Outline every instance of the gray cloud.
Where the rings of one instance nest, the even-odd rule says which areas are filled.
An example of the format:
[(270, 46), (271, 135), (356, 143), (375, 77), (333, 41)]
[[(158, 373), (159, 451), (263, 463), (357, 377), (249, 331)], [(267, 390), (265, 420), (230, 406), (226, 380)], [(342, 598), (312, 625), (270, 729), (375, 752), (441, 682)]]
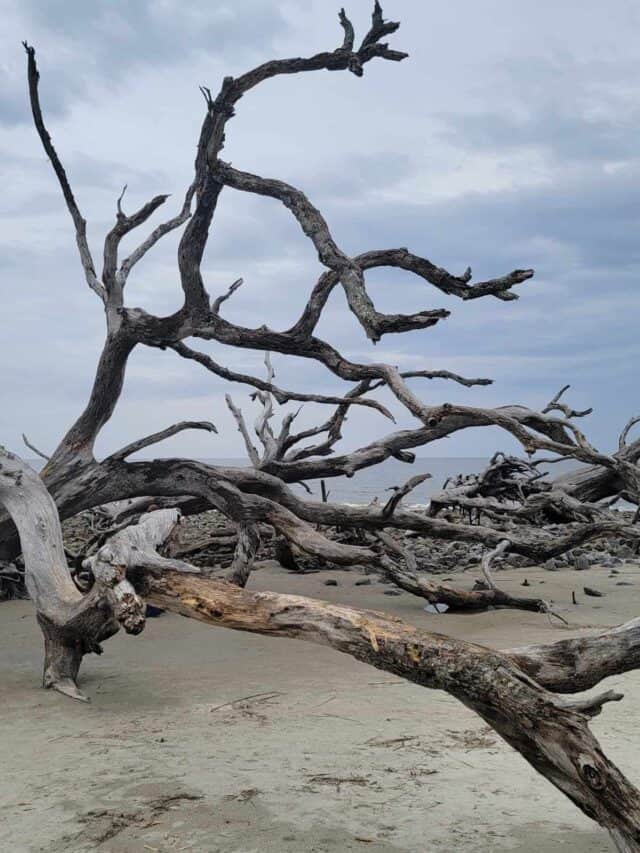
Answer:
[[(267, 0), (236, 0), (232, 3), (215, 3), (193, 0), (187, 4), (171, 0), (156, 2), (120, 0), (98, 0), (88, 3), (81, 0), (53, 0), (44, 4), (38, 0), (26, 0), (18, 7), (15, 37), (16, 51), (20, 50), (19, 41), (25, 38), (37, 47), (46, 74), (42, 84), (46, 89), (48, 115), (64, 115), (78, 98), (91, 98), (94, 84), (101, 95), (104, 87), (112, 84), (125, 85), (140, 69), (188, 62), (195, 54), (210, 54), (218, 58), (240, 55), (245, 58), (272, 45), (275, 39), (288, 31), (287, 21), (277, 6)], [(29, 121), (29, 111), (24, 97), (25, 83), (18, 71), (18, 57), (13, 64), (0, 78), (0, 121), (9, 124)]]
[(586, 114), (567, 114), (557, 104), (525, 116), (494, 113), (467, 114), (442, 118), (447, 126), (443, 134), (444, 140), (453, 145), (464, 145), (467, 149), (493, 151), (512, 148), (537, 148), (563, 160), (582, 161), (613, 161), (637, 156), (638, 151), (635, 137), (640, 127), (640, 110), (633, 110), (615, 121)]

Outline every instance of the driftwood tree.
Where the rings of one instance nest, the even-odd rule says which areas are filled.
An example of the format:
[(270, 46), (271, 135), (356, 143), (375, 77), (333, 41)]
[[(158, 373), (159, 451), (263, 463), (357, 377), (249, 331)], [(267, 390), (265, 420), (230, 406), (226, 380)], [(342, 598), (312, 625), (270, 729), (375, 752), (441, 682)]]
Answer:
[[(462, 607), (484, 607), (496, 603), (544, 610), (544, 601), (509, 598), (492, 583), (474, 594), (437, 584), (420, 575), (388, 531), (408, 529), (430, 537), (483, 543), (490, 551), (484, 566), (489, 581), (491, 559), (506, 550), (543, 560), (592, 537), (614, 535), (638, 542), (639, 529), (605, 508), (570, 519), (561, 531), (541, 528), (532, 522), (506, 526), (492, 514), (489, 523), (470, 523), (403, 509), (400, 502), (418, 483), (412, 477), (383, 505), (359, 508), (301, 499), (289, 484), (351, 475), (391, 457), (412, 463), (412, 449), (464, 429), (496, 424), (519, 441), (528, 454), (543, 451), (587, 464), (551, 489), (582, 505), (622, 492), (638, 496), (640, 443), (626, 444), (627, 430), (615, 455), (595, 451), (573, 421), (577, 415), (555, 399), (543, 413), (518, 405), (493, 408), (425, 404), (413, 390), (410, 380), (437, 379), (471, 385), (488, 383), (442, 371), (404, 372), (390, 365), (353, 363), (315, 333), (329, 295), (339, 286), (367, 338), (374, 343), (385, 335), (429, 328), (449, 316), (447, 310), (429, 309), (410, 314), (381, 314), (366, 289), (366, 271), (389, 266), (413, 273), (440, 292), (465, 300), (481, 298), (516, 299), (513, 288), (533, 277), (533, 270), (524, 269), (472, 285), (470, 269), (456, 276), (404, 248), (373, 249), (351, 258), (339, 247), (321, 213), (300, 190), (281, 181), (244, 172), (221, 160), (227, 126), (243, 96), (273, 76), (320, 70), (348, 71), (361, 78), (367, 63), (376, 59), (398, 62), (407, 56), (382, 41), (398, 29), (375, 2), (371, 27), (359, 45), (344, 10), (339, 14), (344, 37), (339, 47), (310, 57), (269, 61), (236, 78), (225, 78), (216, 97), (204, 87), (206, 110), (198, 140), (193, 177), (179, 213), (157, 225), (126, 258), (120, 254), (122, 238), (145, 225), (169, 197), (160, 194), (131, 214), (124, 213), (121, 195), (113, 227), (105, 237), (102, 271), (98, 273), (86, 238), (86, 224), (42, 116), (35, 49), (25, 43), (30, 100), (36, 129), (60, 186), (73, 223), (84, 278), (105, 309), (106, 335), (88, 404), (51, 455), (39, 477), (11, 453), (0, 455), (0, 499), (10, 514), (0, 522), (0, 559), (10, 561), (22, 551), (27, 583), (45, 638), (45, 685), (82, 699), (76, 679), (83, 654), (101, 651), (101, 643), (121, 626), (137, 634), (145, 623), (142, 597), (203, 621), (238, 629), (318, 641), (423, 685), (447, 691), (474, 710), (583, 811), (609, 829), (620, 850), (640, 850), (640, 794), (605, 757), (589, 731), (586, 720), (619, 695), (608, 693), (592, 699), (569, 700), (558, 695), (592, 687), (608, 675), (638, 666), (637, 622), (596, 638), (499, 652), (418, 630), (383, 615), (290, 596), (244, 591), (263, 525), (302, 551), (338, 565), (372, 565), (415, 593)], [(215, 429), (211, 423), (185, 421), (137, 440), (99, 461), (94, 452), (96, 438), (113, 413), (122, 390), (128, 358), (136, 346), (161, 347), (196, 362), (216, 376), (252, 387), (262, 411), (255, 429), (264, 450), (258, 452), (241, 412), (229, 398), (252, 463), (248, 468), (212, 466), (189, 459), (129, 461), (133, 454), (185, 429)], [(264, 195), (286, 206), (314, 247), (325, 270), (313, 287), (297, 321), (285, 331), (238, 326), (222, 317), (223, 304), (242, 283), (241, 278), (212, 300), (201, 272), (201, 262), (221, 192), (226, 189)], [(132, 499), (142, 508), (153, 502), (196, 510), (215, 507), (236, 525), (239, 537), (229, 582), (193, 576), (193, 566), (156, 554), (176, 525), (177, 515), (172, 509), (150, 512), (134, 527), (117, 529), (84, 560), (94, 582), (86, 593), (73, 580), (64, 552), (59, 522), (90, 508)], [(278, 387), (269, 364), (266, 379), (237, 373), (184, 343), (192, 338), (313, 360), (350, 385), (343, 395), (316, 395)], [(172, 316), (159, 317), (125, 303), (126, 283), (134, 268), (165, 234), (182, 228), (177, 261), (183, 304)], [(365, 406), (389, 418), (391, 414), (372, 394), (383, 385), (416, 420), (416, 428), (393, 432), (347, 455), (334, 452), (350, 406)], [(311, 402), (336, 409), (318, 427), (292, 434), (294, 415), (287, 416), (276, 434), (271, 424), (274, 402)], [(335, 527), (369, 532), (365, 544), (351, 544), (328, 534)]]

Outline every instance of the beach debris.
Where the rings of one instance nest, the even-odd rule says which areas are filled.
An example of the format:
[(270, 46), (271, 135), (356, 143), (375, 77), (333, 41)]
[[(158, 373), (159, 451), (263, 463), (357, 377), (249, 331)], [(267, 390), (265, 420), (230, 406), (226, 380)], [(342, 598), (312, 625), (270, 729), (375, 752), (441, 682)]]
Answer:
[(585, 594), (585, 595), (593, 597), (603, 597), (604, 593), (596, 589), (586, 586), (582, 588)]
[(436, 615), (444, 613), (449, 610), (449, 605), (442, 603), (437, 603), (435, 604), (427, 604), (423, 609), (425, 612)]

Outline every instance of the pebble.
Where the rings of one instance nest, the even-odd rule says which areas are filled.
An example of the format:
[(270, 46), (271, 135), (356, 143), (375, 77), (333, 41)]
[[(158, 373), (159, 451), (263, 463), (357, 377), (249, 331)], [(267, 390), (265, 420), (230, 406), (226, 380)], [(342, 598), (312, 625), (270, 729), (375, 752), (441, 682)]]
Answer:
[(583, 589), (585, 594), (589, 596), (596, 597), (602, 597), (605, 595), (601, 591), (585, 586)]

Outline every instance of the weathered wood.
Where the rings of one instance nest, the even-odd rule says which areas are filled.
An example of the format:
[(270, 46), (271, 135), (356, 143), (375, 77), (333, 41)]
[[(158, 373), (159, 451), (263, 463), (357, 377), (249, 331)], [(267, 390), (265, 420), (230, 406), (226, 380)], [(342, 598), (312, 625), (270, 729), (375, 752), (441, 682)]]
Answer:
[(512, 649), (507, 652), (514, 662), (538, 681), (554, 691), (572, 693), (590, 689), (605, 678), (640, 668), (640, 618), (636, 618), (622, 625), (594, 636), (565, 639), (549, 645), (532, 645)]
[(177, 510), (166, 509), (152, 511), (142, 516), (138, 523), (127, 527), (116, 533), (100, 548), (96, 554), (87, 558), (83, 563), (83, 567), (90, 570), (96, 578), (103, 572), (123, 566), (130, 570), (137, 570), (157, 573), (166, 570), (193, 572), (198, 573), (199, 569), (178, 559), (160, 556), (157, 551), (170, 538), (180, 521), (180, 514)]
[[(369, 664), (429, 688), (445, 690), (480, 715), (539, 772), (564, 793), (585, 813), (610, 831), (619, 849), (640, 850), (640, 794), (604, 755), (588, 727), (588, 718), (600, 712), (604, 703), (622, 698), (611, 691), (589, 699), (570, 700), (554, 696), (543, 686), (548, 679), (556, 680), (557, 672), (547, 664), (565, 654), (560, 643), (548, 649), (525, 649), (502, 653), (418, 629), (380, 613), (359, 610), (300, 597), (270, 593), (248, 593), (239, 586), (164, 569), (169, 561), (155, 562), (152, 552), (169, 536), (177, 521), (177, 512), (158, 510), (117, 534), (101, 550), (91, 565), (97, 579), (94, 589), (84, 597), (73, 585), (64, 559), (61, 530), (55, 507), (39, 477), (16, 457), (3, 450), (0, 465), (0, 500), (9, 508), (19, 527), (25, 555), (29, 588), (39, 607), (47, 660), (44, 683), (77, 698), (84, 698), (76, 686), (78, 669), (88, 641), (95, 643), (113, 631), (114, 614), (130, 629), (143, 627), (143, 618), (134, 605), (140, 600), (126, 596), (126, 570), (150, 569), (143, 580), (150, 599), (156, 605), (211, 624), (273, 636), (292, 637), (327, 645)], [(594, 638), (597, 675), (604, 645), (612, 643), (610, 638)], [(620, 629), (627, 645), (635, 643), (637, 624)], [(112, 595), (110, 619), (104, 620), (105, 601), (96, 607), (96, 597)], [(91, 628), (87, 623), (97, 611), (103, 620)], [(250, 545), (246, 556), (251, 559), (253, 550)], [(537, 681), (527, 674), (534, 670)]]
[(259, 525), (252, 523), (241, 523), (238, 527), (238, 537), (232, 564), (227, 575), (228, 581), (241, 587), (245, 586), (251, 573), (257, 552), (260, 545), (260, 536)]
[(599, 712), (603, 703), (620, 697), (610, 693), (579, 704), (556, 697), (518, 668), (508, 656), (466, 642), (423, 631), (377, 612), (357, 610), (301, 597), (271, 593), (253, 593), (212, 580), (170, 574), (150, 580), (149, 597), (153, 603), (210, 624), (277, 637), (291, 637), (326, 645), (371, 665), (430, 688), (445, 690), (477, 713), (536, 769), (575, 803), (584, 813), (611, 831), (621, 849), (640, 851), (640, 793), (604, 755), (587, 725), (589, 715)]
[[(42, 472), (63, 517), (112, 501), (174, 497), (217, 508), (239, 527), (231, 578), (245, 584), (258, 548), (260, 523), (272, 526), (288, 546), (339, 565), (363, 564), (381, 569), (398, 584), (430, 600), (464, 608), (503, 604), (539, 610), (545, 602), (509, 597), (497, 588), (485, 563), (489, 589), (463, 592), (421, 576), (413, 564), (394, 560), (372, 548), (332, 541), (322, 529), (351, 527), (375, 532), (393, 550), (384, 528), (411, 530), (444, 539), (480, 542), (494, 551), (503, 547), (507, 517), (509, 551), (542, 560), (604, 533), (639, 543), (640, 531), (595, 502), (616, 493), (640, 499), (640, 443), (626, 443), (635, 418), (623, 429), (616, 454), (599, 453), (573, 421), (585, 414), (560, 401), (566, 387), (539, 413), (522, 406), (491, 408), (426, 404), (410, 389), (409, 380), (442, 378), (466, 385), (488, 384), (487, 379), (466, 379), (448, 371), (402, 371), (392, 365), (352, 362), (314, 334), (331, 292), (341, 285), (348, 305), (367, 336), (375, 342), (385, 334), (428, 328), (449, 315), (438, 307), (405, 315), (378, 312), (366, 287), (365, 273), (377, 267), (399, 268), (418, 276), (438, 291), (464, 300), (493, 297), (506, 301), (517, 298), (514, 288), (530, 279), (534, 271), (523, 269), (472, 285), (470, 268), (458, 277), (403, 248), (371, 251), (352, 257), (340, 247), (323, 215), (298, 188), (243, 171), (220, 160), (228, 123), (243, 95), (274, 76), (326, 69), (361, 75), (371, 59), (399, 61), (407, 57), (380, 40), (398, 30), (398, 23), (386, 21), (376, 0), (370, 28), (356, 50), (354, 26), (343, 11), (339, 17), (344, 39), (338, 48), (309, 57), (269, 61), (236, 78), (225, 78), (216, 97), (203, 88), (207, 107), (197, 144), (193, 178), (178, 214), (160, 225), (122, 262), (118, 257), (123, 237), (146, 222), (168, 197), (159, 194), (129, 216), (118, 199), (116, 221), (104, 239), (104, 268), (98, 278), (86, 238), (86, 225), (46, 127), (40, 104), (35, 50), (26, 44), (29, 93), (36, 129), (57, 178), (73, 222), (85, 279), (105, 305), (107, 333), (88, 404), (59, 444)], [(447, 690), (477, 711), (586, 812), (610, 828), (620, 849), (638, 849), (637, 795), (600, 754), (581, 715), (598, 711), (607, 697), (569, 705), (551, 697), (522, 672), (566, 689), (636, 665), (635, 624), (587, 641), (525, 648), (501, 655), (433, 635), (417, 637), (412, 629), (381, 617), (285, 597), (241, 598), (249, 594), (229, 585), (202, 587), (203, 581), (172, 576), (147, 580), (179, 609), (217, 623), (321, 641), (415, 681)], [(42, 481), (5, 453), (0, 474), (0, 496), (17, 524), (25, 558), (27, 586), (36, 604), (46, 644), (45, 682), (75, 696), (80, 659), (121, 624), (133, 633), (142, 628), (141, 604), (125, 575), (189, 567), (156, 551), (176, 527), (177, 514), (153, 514), (118, 532), (86, 561), (96, 580), (87, 596), (76, 590), (66, 564), (52, 500), (37, 496)], [(130, 352), (140, 345), (169, 347), (221, 377), (253, 386), (262, 409), (255, 427), (265, 453), (257, 453), (239, 410), (235, 411), (254, 469), (232, 469), (179, 460), (130, 463), (128, 455), (186, 427), (211, 428), (187, 422), (133, 442), (99, 464), (94, 455), (95, 440), (116, 409)], [(289, 330), (250, 329), (228, 322), (219, 312), (241, 280), (213, 301), (207, 293), (200, 266), (222, 187), (264, 195), (285, 205), (312, 243), (326, 269), (311, 292), (297, 322)], [(398, 501), (418, 481), (414, 477), (383, 507), (344, 507), (329, 502), (301, 501), (285, 484), (352, 474), (391, 457), (412, 463), (413, 449), (468, 428), (497, 425), (517, 439), (529, 454), (541, 449), (591, 466), (544, 485), (532, 471), (526, 486), (495, 467), (488, 474), (497, 495), (460, 491), (453, 496), (459, 509), (490, 523), (462, 524), (401, 509)], [(275, 385), (269, 360), (267, 381), (233, 372), (183, 344), (194, 337), (239, 347), (312, 359), (340, 379), (357, 383), (345, 396), (287, 392)], [(184, 225), (177, 258), (184, 305), (166, 318), (124, 304), (124, 288), (131, 268), (168, 232)], [(416, 429), (399, 431), (345, 455), (333, 453), (352, 404), (392, 413), (367, 395), (383, 386), (421, 425)], [(338, 406), (332, 417), (317, 427), (291, 434), (295, 414), (286, 415), (277, 436), (270, 425), (275, 403), (294, 399)], [(540, 530), (535, 522), (543, 512), (571, 521), (562, 532)], [(15, 557), (16, 541), (12, 525), (0, 521), (2, 556)], [(317, 444), (300, 444), (319, 435)]]
[(433, 605), (444, 604), (453, 611), (483, 611), (495, 606), (537, 612), (550, 612), (551, 608), (547, 602), (541, 599), (512, 596), (492, 584), (486, 589), (466, 590), (433, 580), (424, 574), (419, 573), (415, 559), (408, 550), (403, 548), (389, 535), (382, 531), (376, 531), (376, 537), (385, 544), (386, 548), (400, 556), (403, 564), (399, 564), (389, 559), (381, 559), (381, 567), (385, 575), (402, 589), (428, 601)]
[(25, 565), (25, 581), (28, 592), (36, 607), (37, 615), (45, 640), (45, 655), (43, 684), (78, 699), (84, 699), (76, 684), (77, 674), (83, 655), (92, 652), (100, 652), (100, 643), (123, 626), (128, 633), (139, 633), (144, 626), (144, 605), (126, 577), (126, 567), (122, 565), (106, 568), (95, 573), (95, 585), (89, 594), (83, 595), (74, 584), (67, 564), (56, 506), (38, 475), (19, 458), (0, 447), (0, 502), (8, 511), (17, 527)]

